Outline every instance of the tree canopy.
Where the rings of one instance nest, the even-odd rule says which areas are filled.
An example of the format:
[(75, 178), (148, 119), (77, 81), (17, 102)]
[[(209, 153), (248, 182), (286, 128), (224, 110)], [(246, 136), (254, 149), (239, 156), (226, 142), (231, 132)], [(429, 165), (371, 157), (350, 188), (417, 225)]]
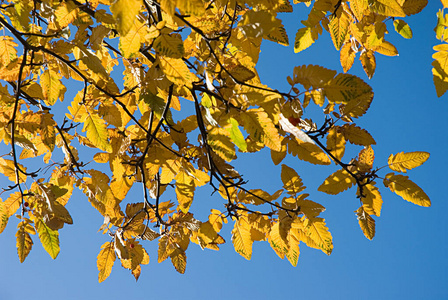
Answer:
[[(116, 260), (137, 279), (150, 258), (144, 247), (157, 247), (159, 263), (169, 258), (177, 272), (185, 273), (188, 247), (194, 242), (200, 248), (217, 250), (225, 241), (220, 233), (224, 223), (233, 223), (232, 242), (237, 253), (250, 260), (254, 241), (266, 241), (279, 257), (297, 266), (301, 243), (330, 255), (333, 249), (333, 238), (324, 218), (324, 206), (311, 200), (296, 168), (283, 162), (288, 155), (315, 165), (336, 165), (339, 169), (329, 175), (317, 190), (332, 196), (352, 188), (360, 206), (354, 213), (366, 238), (375, 237), (375, 223), (381, 213), (383, 188), (416, 205), (427, 207), (432, 204), (424, 191), (406, 175), (407, 171), (422, 165), (429, 157), (429, 153), (420, 151), (392, 153), (386, 161), (374, 161), (375, 138), (357, 122), (366, 114), (374, 98), (374, 92), (367, 82), (349, 72), (357, 57), (368, 78), (374, 77), (377, 55), (397, 56), (399, 50), (390, 42), (389, 33), (396, 32), (404, 38), (412, 38), (412, 30), (405, 20), (424, 9), (428, 0), (318, 0), (312, 1), (266, 0), (262, 1), (148, 0), (66, 0), (19, 0), (0, 2), (0, 20), (3, 34), (0, 41), (0, 140), (9, 150), (0, 154), (0, 171), (9, 181), (1, 191), (0, 214), (0, 234), (13, 219), (17, 224), (16, 244), (19, 260), (23, 262), (32, 249), (34, 234), (53, 260), (60, 254), (59, 233), (74, 221), (66, 206), (76, 188), (81, 190), (94, 209), (105, 218), (98, 226), (106, 241), (98, 252), (97, 263), (100, 283), (108, 277)], [(279, 70), (291, 88), (284, 91), (262, 84), (256, 68), (263, 39), (289, 47), (289, 39), (280, 16), (305, 6), (310, 8), (309, 17), (300, 24), (293, 43), (296, 54), (313, 46), (321, 34), (329, 34), (340, 57), (343, 73), (316, 65), (291, 66), (291, 70)], [(233, 167), (238, 155), (268, 150), (279, 173), (265, 176), (280, 176), (283, 185), (270, 192), (248, 180)], [(443, 42), (434, 48), (433, 76), (438, 97), (448, 91), (448, 20), (442, 9), (437, 16), (436, 36)], [(209, 185), (215, 195), (212, 201), (195, 198), (196, 189)], [(198, 220), (192, 207), (193, 200), (210, 211), (207, 220)], [(140, 199), (126, 197), (131, 188), (140, 188)], [(448, 1), (441, 1), (444, 8)]]

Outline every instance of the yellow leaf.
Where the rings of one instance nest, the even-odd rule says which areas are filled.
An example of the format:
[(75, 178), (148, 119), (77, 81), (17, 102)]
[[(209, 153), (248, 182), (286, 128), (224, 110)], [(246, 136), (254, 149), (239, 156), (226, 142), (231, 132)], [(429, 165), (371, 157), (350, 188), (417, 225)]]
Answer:
[(363, 204), (363, 210), (370, 215), (375, 215), (379, 217), (381, 213), (382, 203), (383, 203), (381, 195), (378, 190), (378, 188), (374, 185), (377, 184), (373, 181), (368, 184), (364, 185), (362, 189), (362, 196), (360, 195), (360, 191), (358, 187), (357, 195), (361, 200)]
[(371, 5), (370, 4), (370, 9), (376, 13), (386, 16), (391, 17), (405, 17), (406, 15), (402, 7), (398, 4), (396, 0), (376, 0), (374, 1), (369, 1)]
[(354, 60), (356, 56), (356, 52), (353, 50), (351, 42), (346, 42), (342, 47), (340, 51), (340, 59), (341, 65), (343, 68), (344, 73), (348, 72), (351, 68), (354, 62)]
[(398, 51), (394, 45), (387, 41), (383, 41), (380, 45), (373, 47), (373, 49), (372, 50), (378, 53), (388, 56), (398, 56)]
[[(360, 56), (360, 60), (364, 70), (370, 80), (373, 76), (375, 72), (376, 66), (376, 62), (375, 57), (373, 51), (369, 50), (362, 52)], [(381, 52), (377, 50), (380, 54)]]
[(160, 61), (160, 66), (163, 71), (169, 80), (175, 84), (179, 86), (183, 86), (184, 85), (190, 88), (192, 87), (192, 83), (198, 79), (193, 73), (192, 74), (185, 63), (182, 59), (171, 58), (167, 57), (159, 57)]
[(296, 194), (299, 193), (305, 189), (305, 185), (304, 187), (300, 177), (296, 172), (295, 170), (291, 168), (286, 165), (282, 164), (281, 179), (283, 183), (284, 187), (288, 192), (292, 194)]
[(423, 164), (429, 158), (430, 154), (426, 152), (409, 152), (407, 153), (401, 152), (394, 155), (391, 154), (388, 159), (388, 165), (391, 170), (406, 173), (406, 170), (410, 170), (419, 166)]
[[(1, 157), (0, 158), (0, 173), (9, 178), (10, 181), (15, 182), (16, 182), (16, 170), (15, 166), (14, 161), (5, 159)], [(21, 172), (19, 171), (18, 173), (20, 182), (25, 182), (27, 178), (27, 176)], [(26, 172), (26, 168), (18, 164), (21, 170)]]
[(267, 113), (261, 108), (257, 108), (244, 111), (240, 116), (244, 124), (241, 124), (244, 128), (251, 136), (255, 140), (265, 144), (268, 147), (276, 151), (281, 151), (281, 140), (278, 131), (275, 127), (274, 123), (269, 117)]
[(393, 23), (396, 31), (398, 33), (403, 37), (407, 39), (411, 39), (413, 35), (410, 27), (405, 21), (400, 19), (396, 19)]
[(363, 206), (361, 206), (356, 212), (358, 221), (361, 228), (365, 236), (370, 240), (372, 240), (375, 234), (375, 221), (369, 214), (364, 211)]
[(357, 145), (361, 145), (366, 146), (371, 145), (375, 145), (376, 143), (372, 136), (365, 130), (359, 127), (358, 127), (354, 124), (344, 124), (342, 127), (342, 131), (344, 135), (345, 138), (351, 143)]
[(182, 171), (175, 177), (176, 183), (176, 190), (175, 188), (177, 198), (179, 205), (180, 210), (185, 213), (187, 213), (193, 201), (194, 196), (195, 186), (193, 179), (187, 172)]
[(341, 131), (339, 126), (334, 126), (328, 131), (327, 140), (327, 149), (331, 152), (333, 156), (340, 160), (343, 158), (345, 151), (345, 145), (346, 143), (344, 135)]
[(360, 172), (368, 172), (372, 169), (374, 160), (374, 152), (371, 146), (369, 145), (360, 151), (358, 155), (358, 168)]
[(182, 250), (178, 248), (170, 255), (171, 261), (176, 270), (177, 271), (182, 274), (184, 274), (186, 269), (186, 259), (187, 259), (185, 251)]
[(140, 33), (143, 29), (144, 24), (140, 23), (141, 22), (136, 21), (136, 23), (131, 26), (125, 35), (120, 35), (119, 48), (124, 58), (132, 58), (139, 52), (141, 45), (143, 39)]
[(401, 197), (405, 200), (413, 203), (417, 205), (427, 207), (432, 206), (429, 198), (423, 190), (416, 184), (410, 180), (407, 176), (401, 175), (397, 175), (393, 173), (388, 173), (383, 181), (383, 182), (386, 187), (389, 187), (390, 190), (395, 193)]
[(328, 194), (336, 195), (346, 190), (354, 185), (356, 181), (346, 170), (340, 169), (332, 174), (325, 180), (323, 184), (319, 186), (318, 191), (324, 192)]
[(302, 51), (306, 49), (312, 45), (318, 37), (318, 34), (315, 28), (307, 27), (305, 27), (298, 30), (295, 37), (294, 50), (295, 54)]
[(271, 227), (268, 237), (269, 242), (272, 248), (281, 259), (283, 259), (288, 252), (289, 248), (288, 245), (282, 237), (280, 233), (280, 223), (276, 221)]
[(288, 239), (288, 244), (289, 248), (287, 252), (285, 254), (292, 266), (296, 267), (298, 262), (300, 251), (299, 247), (299, 243), (293, 238), (289, 236)]
[(297, 139), (288, 139), (287, 142), (288, 148), (288, 152), (302, 160), (312, 163), (312, 164), (329, 165), (331, 162), (329, 158), (321, 148), (314, 144), (301, 141)]
[(347, 104), (359, 101), (372, 93), (371, 87), (361, 79), (353, 75), (347, 74), (339, 74), (325, 86), (325, 94), (330, 102)]
[(252, 252), (252, 247), (253, 241), (251, 235), (250, 229), (245, 218), (241, 217), (238, 221), (235, 222), (234, 227), (231, 232), (232, 236), (232, 241), (234, 245), (235, 251), (248, 260), (252, 259), (251, 258)]
[(57, 7), (54, 13), (56, 18), (55, 22), (56, 24), (55, 28), (51, 28), (54, 29), (61, 29), (66, 27), (73, 22), (74, 22), (78, 15), (79, 11), (79, 9), (76, 4), (71, 1), (66, 1), (68, 2), (61, 2)]
[(367, 91), (366, 89), (366, 92), (362, 94), (348, 102), (348, 104), (341, 106), (340, 105), (340, 110), (343, 115), (354, 118), (357, 118), (365, 114), (369, 108), (371, 103), (373, 99), (373, 92), (371, 91)]
[(99, 271), (98, 279), (100, 283), (104, 281), (110, 274), (116, 258), (113, 243), (109, 242), (105, 242), (101, 247), (102, 250), (101, 250), (97, 257), (97, 267)]
[(17, 51), (16, 47), (18, 47), (18, 45), (14, 42), (12, 37), (7, 36), (3, 36), (0, 40), (0, 66), (2, 67), (6, 67), (11, 63), (16, 60), (17, 60)]
[(41, 76), (40, 81), (42, 87), (42, 91), (45, 101), (47, 105), (51, 106), (55, 104), (58, 98), (63, 100), (63, 96), (66, 90), (66, 88), (62, 83), (58, 77), (58, 74), (50, 69), (46, 69)]
[(41, 130), (41, 134), (43, 137), (42, 143), (52, 152), (54, 150), (56, 138), (55, 135), (55, 129), (56, 123), (53, 119), (53, 114), (48, 113), (44, 113), (42, 118), (41, 119), (41, 123), (40, 125), (42, 129)]
[(85, 115), (84, 125), (82, 132), (86, 132), (86, 136), (92, 144), (102, 150), (107, 152), (112, 153), (113, 149), (108, 139), (109, 135), (106, 127), (107, 127), (104, 120), (94, 112), (90, 112)]
[(8, 222), (9, 218), (8, 206), (7, 208), (2, 200), (1, 202), (0, 200), (0, 232), (1, 234), (4, 230)]
[(179, 34), (170, 35), (166, 34), (162, 34), (156, 38), (153, 44), (154, 48), (158, 54), (168, 57), (180, 59), (184, 56), (184, 48), (182, 39)]
[(437, 96), (440, 97), (445, 94), (448, 89), (448, 44), (435, 45), (433, 49), (438, 52), (433, 54), (432, 58), (436, 60), (432, 64), (433, 68), (432, 70), (434, 83), (436, 88)]
[[(208, 133), (207, 137), (208, 143), (212, 149), (218, 156), (227, 161), (231, 161), (236, 159), (235, 146), (231, 140), (229, 131), (219, 127), (213, 127)], [(247, 148), (247, 143), (246, 146)]]
[(345, 41), (349, 26), (350, 22), (350, 19), (347, 13), (344, 10), (340, 9), (330, 17), (330, 21), (329, 25), (328, 25), (332, 40), (336, 49), (339, 50)]
[(317, 65), (303, 65), (295, 67), (293, 73), (294, 77), (293, 79), (294, 83), (298, 83), (304, 86), (304, 88), (308, 90), (312, 87), (314, 89), (320, 88), (324, 86), (328, 83), (333, 79), (337, 72)]
[(27, 227), (33, 227), (27, 221), (23, 221), (18, 224), (18, 230), (16, 234), (16, 243), (17, 251), (19, 258), (19, 259), (22, 264), (30, 252), (32, 248), (33, 242), (29, 233)]
[(306, 227), (306, 232), (309, 238), (317, 244), (318, 248), (328, 255), (330, 255), (333, 249), (332, 237), (326, 226), (325, 220), (322, 218), (313, 218), (311, 219), (306, 219), (310, 221), (309, 222)]
[(38, 233), (39, 238), (44, 248), (50, 256), (54, 259), (57, 257), (60, 251), (59, 242), (59, 235), (57, 230), (53, 230), (49, 227), (47, 226), (43, 220), (38, 218), (34, 218), (36, 229)]
[(117, 29), (121, 36), (126, 36), (129, 31), (133, 25), (136, 19), (142, 5), (142, 1), (140, 0), (126, 1), (128, 0), (117, 0), (109, 7), (116, 21), (117, 25)]

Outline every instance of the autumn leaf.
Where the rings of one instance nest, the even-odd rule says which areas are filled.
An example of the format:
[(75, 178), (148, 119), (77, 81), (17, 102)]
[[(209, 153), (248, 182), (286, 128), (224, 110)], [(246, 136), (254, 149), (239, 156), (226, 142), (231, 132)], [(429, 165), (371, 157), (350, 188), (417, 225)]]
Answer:
[(354, 185), (357, 181), (345, 170), (341, 169), (332, 174), (328, 177), (327, 177), (322, 185), (319, 186), (318, 191), (324, 192), (328, 194), (336, 195), (346, 190)]
[(281, 179), (284, 185), (284, 188), (290, 193), (295, 194), (299, 193), (305, 189), (303, 185), (302, 180), (294, 169), (291, 168), (286, 165), (282, 164)]
[(429, 198), (423, 190), (416, 184), (410, 180), (409, 180), (408, 176), (393, 174), (395, 173), (390, 173), (386, 175), (383, 181), (384, 185), (390, 189), (391, 191), (395, 193), (401, 197), (405, 200), (413, 203), (420, 206), (427, 207), (432, 206)]
[(375, 221), (369, 214), (365, 212), (362, 206), (356, 211), (356, 212), (359, 224), (365, 236), (370, 240), (372, 240), (375, 235)]
[(102, 150), (111, 153), (112, 149), (110, 142), (108, 140), (108, 134), (105, 122), (101, 117), (96, 114), (92, 112), (93, 113), (87, 113), (85, 117), (83, 130), (86, 134), (87, 138), (96, 146)]
[(232, 241), (236, 252), (248, 260), (250, 260), (252, 255), (252, 247), (253, 241), (251, 237), (250, 231), (244, 218), (239, 218), (241, 219), (235, 222), (233, 230), (231, 231), (232, 237)]
[(388, 159), (388, 165), (391, 170), (406, 173), (406, 170), (410, 170), (419, 166), (423, 164), (429, 157), (429, 153), (425, 152), (409, 152), (407, 153), (401, 152), (394, 155), (391, 154)]
[(19, 260), (22, 264), (30, 252), (32, 248), (33, 242), (30, 235), (30, 232), (34, 234), (35, 234), (34, 229), (27, 221), (23, 221), (19, 223), (18, 228), (16, 235), (17, 242), (16, 243), (17, 251), (19, 259)]
[(106, 242), (101, 246), (101, 250), (97, 258), (97, 267), (99, 272), (98, 279), (100, 283), (104, 281), (110, 274), (112, 270), (112, 268), (116, 258), (114, 248), (112, 243), (110, 242)]
[(34, 220), (37, 232), (40, 240), (44, 248), (50, 256), (54, 259), (57, 257), (60, 251), (59, 240), (59, 234), (57, 230), (53, 230), (47, 226), (43, 220), (38, 218), (34, 218)]

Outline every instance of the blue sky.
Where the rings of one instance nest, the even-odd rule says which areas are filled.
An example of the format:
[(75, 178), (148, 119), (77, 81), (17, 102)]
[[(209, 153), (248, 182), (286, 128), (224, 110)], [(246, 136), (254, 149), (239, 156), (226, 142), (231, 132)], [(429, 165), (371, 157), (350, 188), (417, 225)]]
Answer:
[[(440, 1), (431, 1), (421, 14), (407, 19), (414, 33), (414, 39), (406, 40), (391, 30), (388, 40), (397, 46), (400, 54), (397, 58), (377, 55), (377, 69), (373, 78), (368, 81), (357, 59), (350, 73), (360, 76), (371, 85), (376, 95), (369, 112), (356, 123), (370, 132), (378, 144), (374, 147), (377, 166), (383, 166), (392, 152), (425, 151), (432, 153), (430, 159), (422, 166), (409, 172), (410, 178), (425, 190), (432, 202), (432, 208), (422, 208), (405, 201), (384, 188), (380, 188), (384, 202), (381, 217), (376, 218), (376, 237), (371, 241), (367, 240), (359, 228), (354, 211), (360, 206), (353, 189), (333, 197), (319, 192), (316, 188), (336, 169), (311, 165), (288, 157), (287, 164), (297, 170), (306, 185), (310, 200), (321, 203), (328, 209), (322, 214), (333, 236), (334, 252), (328, 256), (319, 251), (302, 246), (298, 266), (293, 268), (287, 260), (281, 260), (266, 242), (255, 242), (252, 261), (246, 260), (234, 251), (229, 233), (233, 224), (225, 226), (222, 232), (227, 242), (220, 251), (202, 250), (192, 243), (187, 252), (187, 272), (183, 275), (178, 274), (169, 261), (157, 264), (157, 243), (144, 243), (150, 257), (150, 264), (142, 267), (142, 274), (137, 284), (131, 274), (116, 262), (110, 277), (100, 285), (97, 280), (96, 257), (101, 246), (109, 238), (96, 232), (103, 221), (81, 193), (76, 193), (67, 205), (76, 224), (60, 230), (61, 252), (54, 262), (43, 249), (36, 236), (33, 249), (24, 264), (20, 264), (16, 252), (14, 235), (17, 223), (14, 219), (0, 236), (0, 299), (21, 299), (26, 296), (35, 299), (130, 299), (172, 299), (181, 297), (185, 299), (268, 299), (275, 298), (310, 299), (448, 299), (448, 222), (446, 215), (448, 204), (445, 193), (448, 139), (447, 128), (448, 94), (438, 100), (433, 85), (431, 67), (433, 47), (438, 42), (435, 38), (436, 13), (441, 6)], [(286, 48), (264, 40), (258, 69), (262, 82), (281, 90), (288, 90), (286, 76), (291, 75), (295, 65), (316, 64), (342, 72), (338, 54), (328, 36), (324, 34), (312, 47), (295, 55), (292, 46)], [(258, 155), (241, 155), (236, 167), (249, 181), (249, 188), (263, 187), (273, 192), (281, 186), (279, 166), (275, 167), (270, 161), (269, 152), (264, 151)], [(200, 209), (203, 219), (210, 208), (223, 209), (220, 198), (210, 196), (211, 189), (205, 188), (198, 191), (192, 211)], [(296, 13), (282, 15), (292, 44), (306, 7), (302, 5), (294, 5)], [(127, 198), (140, 198), (140, 193), (136, 190)]]

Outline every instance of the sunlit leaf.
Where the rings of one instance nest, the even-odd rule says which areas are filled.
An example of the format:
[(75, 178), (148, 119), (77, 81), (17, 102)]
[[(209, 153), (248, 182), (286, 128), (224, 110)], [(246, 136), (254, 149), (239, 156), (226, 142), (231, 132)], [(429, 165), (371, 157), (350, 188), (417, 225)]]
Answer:
[(391, 154), (388, 159), (388, 165), (391, 170), (406, 173), (406, 170), (410, 170), (419, 166), (423, 164), (429, 157), (429, 153), (425, 152), (409, 152), (407, 153), (401, 152), (394, 155)]
[(385, 186), (405, 200), (413, 203), (417, 205), (427, 207), (431, 206), (430, 200), (426, 193), (416, 184), (410, 180), (407, 176), (394, 174), (395, 173), (390, 173), (386, 175), (383, 181)]

